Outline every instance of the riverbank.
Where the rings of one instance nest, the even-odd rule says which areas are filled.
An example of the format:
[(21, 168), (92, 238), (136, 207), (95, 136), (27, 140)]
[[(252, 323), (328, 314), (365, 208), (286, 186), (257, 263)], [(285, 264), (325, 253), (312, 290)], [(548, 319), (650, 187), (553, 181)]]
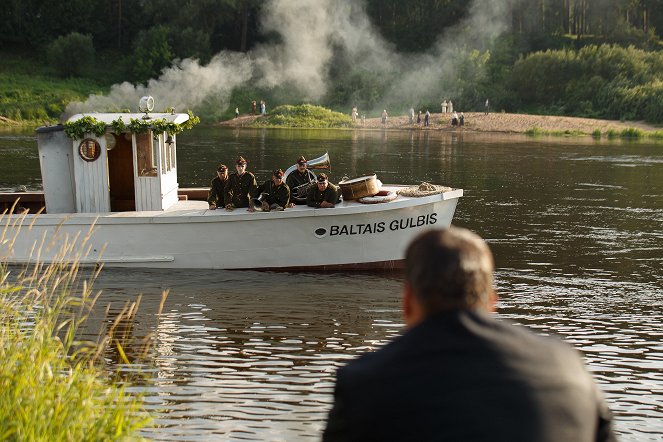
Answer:
[[(608, 134), (612, 131), (620, 133), (625, 130), (634, 129), (646, 132), (657, 132), (660, 128), (643, 122), (606, 120), (563, 116), (550, 116), (523, 114), (501, 113), (465, 112), (465, 124), (462, 129), (468, 131), (506, 133), (516, 133), (590, 135), (595, 134), (597, 130), (603, 135)], [(406, 129), (429, 130), (460, 130), (451, 126), (451, 114), (433, 113), (430, 118), (428, 128), (423, 127), (423, 120), (421, 125), (409, 124), (409, 116), (389, 116), (387, 122), (384, 126), (379, 118), (367, 118), (363, 121), (358, 119), (355, 128), (360, 129)], [(237, 118), (217, 123), (221, 126), (242, 127), (253, 125), (260, 116), (252, 115), (241, 115)]]

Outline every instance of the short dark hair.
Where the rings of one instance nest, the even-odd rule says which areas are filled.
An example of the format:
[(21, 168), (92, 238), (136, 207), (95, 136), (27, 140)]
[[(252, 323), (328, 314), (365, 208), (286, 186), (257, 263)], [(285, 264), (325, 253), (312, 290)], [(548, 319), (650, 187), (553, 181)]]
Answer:
[(493, 279), (494, 263), (492, 254), (488, 246), (482, 238), (466, 229), (454, 227), (442, 230), (432, 230), (421, 234), (412, 241), (406, 252), (406, 281), (413, 291), (413, 295), (419, 300), (426, 315), (442, 311), (455, 309), (474, 308), (488, 304), (493, 290)]

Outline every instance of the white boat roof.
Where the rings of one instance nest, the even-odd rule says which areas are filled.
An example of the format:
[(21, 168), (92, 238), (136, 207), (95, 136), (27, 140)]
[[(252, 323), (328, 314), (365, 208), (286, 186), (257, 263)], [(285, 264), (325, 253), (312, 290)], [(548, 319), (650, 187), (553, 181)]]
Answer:
[(137, 119), (147, 121), (162, 119), (170, 123), (181, 124), (185, 122), (189, 119), (189, 115), (184, 113), (148, 113), (146, 118), (146, 114), (141, 112), (135, 113), (102, 113), (92, 112), (90, 113), (83, 113), (74, 115), (67, 120), (67, 122), (74, 122), (79, 120), (86, 116), (90, 116), (108, 125), (120, 118), (125, 124), (129, 124), (131, 119)]

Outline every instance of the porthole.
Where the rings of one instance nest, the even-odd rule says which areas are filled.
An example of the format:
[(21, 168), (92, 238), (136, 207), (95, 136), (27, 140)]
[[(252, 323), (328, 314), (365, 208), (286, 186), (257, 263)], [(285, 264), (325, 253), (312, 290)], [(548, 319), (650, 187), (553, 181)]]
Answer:
[(82, 159), (89, 162), (96, 161), (99, 157), (101, 152), (101, 148), (99, 143), (93, 139), (84, 139), (79, 146), (79, 154)]
[(317, 228), (314, 233), (317, 238), (321, 238), (327, 235), (327, 230), (324, 228)]

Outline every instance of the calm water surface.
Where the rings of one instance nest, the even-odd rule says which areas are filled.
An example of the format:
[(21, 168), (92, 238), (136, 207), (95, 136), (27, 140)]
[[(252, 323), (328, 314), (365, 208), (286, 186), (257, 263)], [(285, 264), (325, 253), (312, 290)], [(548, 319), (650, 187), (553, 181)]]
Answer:
[[(496, 258), (500, 315), (543, 334), (557, 334), (581, 351), (616, 415), (616, 426), (622, 440), (662, 440), (663, 428), (663, 145), (553, 138), (422, 132), (357, 132), (197, 129), (178, 138), (179, 182), (182, 187), (208, 185), (218, 162), (229, 164), (241, 153), (259, 178), (268, 179), (274, 167), (288, 168), (301, 153), (310, 159), (329, 151), (332, 161), (332, 180), (373, 171), (385, 183), (435, 182), (465, 189), (453, 223), (474, 230), (489, 241)], [(145, 435), (156, 440), (318, 440), (331, 402), (335, 368), (357, 354), (378, 347), (403, 330), (400, 309), (400, 274), (303, 274), (213, 271), (134, 271), (106, 269), (96, 287), (104, 289), (100, 305), (112, 304), (111, 311), (120, 309), (126, 300), (144, 294), (134, 333), (138, 336), (156, 332), (156, 344), (148, 366), (147, 397), (159, 425)], [(36, 141), (31, 132), (0, 132), (0, 190), (23, 184), (34, 190), (40, 186)], [(154, 315), (163, 289), (171, 289), (160, 319)]]

